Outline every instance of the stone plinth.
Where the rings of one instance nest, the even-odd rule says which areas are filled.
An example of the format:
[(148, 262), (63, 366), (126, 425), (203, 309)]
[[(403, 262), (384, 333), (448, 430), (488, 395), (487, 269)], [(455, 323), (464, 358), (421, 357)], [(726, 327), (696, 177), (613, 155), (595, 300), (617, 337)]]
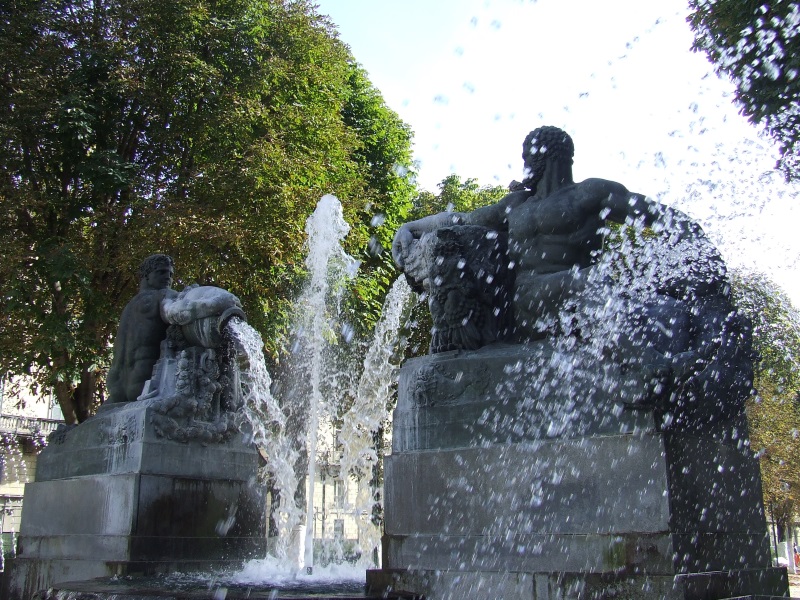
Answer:
[(560, 376), (564, 358), (544, 348), (489, 347), (472, 353), (448, 353), (412, 360), (402, 368), (392, 455), (386, 457), (384, 571), (369, 573), (368, 580), (376, 589), (387, 585), (435, 598), (457, 597), (552, 598), (623, 598), (717, 599), (748, 594), (785, 595), (789, 587), (785, 570), (771, 568), (758, 465), (748, 446), (746, 426), (742, 418), (695, 428), (677, 428), (669, 411), (641, 405), (635, 409), (621, 399), (645, 397), (644, 386), (603, 368)]
[(205, 570), (238, 566), (244, 560), (265, 555), (265, 502), (257, 480), (258, 452), (237, 434), (223, 443), (177, 442), (159, 436), (152, 427), (152, 409), (146, 401), (107, 407), (78, 427), (56, 435), (39, 457), (35, 482), (26, 485), (17, 559), (14, 563), (10, 581), (12, 598), (28, 598), (36, 591), (60, 582), (110, 576)]

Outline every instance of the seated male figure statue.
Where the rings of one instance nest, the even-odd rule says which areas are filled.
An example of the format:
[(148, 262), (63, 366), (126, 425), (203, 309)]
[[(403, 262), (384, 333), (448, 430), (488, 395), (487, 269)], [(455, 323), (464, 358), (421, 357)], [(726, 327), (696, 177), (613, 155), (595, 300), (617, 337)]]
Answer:
[(146, 381), (150, 379), (154, 366), (160, 355), (161, 342), (166, 339), (168, 323), (163, 314), (164, 301), (177, 297), (178, 293), (171, 289), (174, 272), (174, 264), (172, 258), (163, 254), (155, 254), (145, 259), (139, 268), (140, 285), (139, 292), (124, 308), (114, 343), (112, 364), (108, 372), (107, 383), (109, 395), (107, 402), (131, 402), (138, 398)]
[(622, 184), (602, 179), (588, 179), (579, 183), (573, 181), (572, 169), (574, 148), (570, 135), (555, 127), (545, 126), (532, 131), (522, 145), (527, 176), (522, 183), (513, 182), (510, 193), (495, 204), (465, 213), (441, 213), (404, 224), (396, 233), (392, 249), (395, 261), (413, 281), (425, 282), (431, 292), (443, 278), (440, 273), (433, 277), (427, 271), (444, 261), (419, 258), (432, 252), (425, 250), (426, 239), (436, 230), (465, 226), (480, 226), (507, 237), (507, 265), (510, 273), (512, 325), (509, 337), (514, 342), (524, 342), (560, 334), (559, 313), (568, 301), (586, 286), (588, 272), (602, 246), (605, 219), (621, 223), (641, 220), (645, 226), (661, 221), (666, 226), (676, 227), (681, 234), (703, 235), (698, 226), (682, 213), (656, 203), (639, 194), (629, 192)]

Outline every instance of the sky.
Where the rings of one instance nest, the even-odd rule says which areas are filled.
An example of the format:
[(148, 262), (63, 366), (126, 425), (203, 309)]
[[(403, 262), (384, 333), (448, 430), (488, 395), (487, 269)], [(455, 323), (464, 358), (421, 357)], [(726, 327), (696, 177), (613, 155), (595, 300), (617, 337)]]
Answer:
[(560, 126), (572, 136), (576, 146), (574, 172), (576, 182), (593, 176), (608, 179), (682, 210), (699, 221), (732, 267), (764, 272), (787, 292), (797, 308), (800, 301), (800, 184), (789, 185), (774, 168), (778, 152), (770, 139), (738, 113), (731, 83), (716, 76), (704, 54), (691, 52), (692, 33), (685, 19), (689, 11), (685, 1), (597, 0), (316, 0), (319, 13), (329, 15), (337, 30), (387, 102), (413, 130), (418, 183), (430, 191), (451, 172), (484, 185), (504, 185), (522, 177), (521, 143), (528, 131), (542, 125)]

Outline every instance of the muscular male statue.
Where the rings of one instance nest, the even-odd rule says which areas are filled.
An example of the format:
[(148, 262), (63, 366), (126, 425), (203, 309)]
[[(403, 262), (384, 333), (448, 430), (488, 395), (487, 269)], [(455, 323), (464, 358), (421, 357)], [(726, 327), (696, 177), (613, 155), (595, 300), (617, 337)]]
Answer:
[(601, 250), (605, 219), (621, 223), (640, 220), (647, 226), (659, 221), (677, 228), (682, 234), (700, 229), (682, 213), (655, 203), (642, 195), (629, 192), (622, 184), (602, 179), (589, 179), (579, 183), (573, 181), (572, 170), (574, 147), (570, 136), (558, 128), (547, 126), (532, 131), (522, 144), (527, 178), (521, 183), (513, 182), (509, 194), (495, 204), (466, 213), (440, 213), (405, 224), (396, 232), (392, 249), (394, 259), (412, 280), (427, 281), (429, 274), (420, 272), (431, 265), (418, 257), (424, 253), (419, 242), (428, 234), (440, 229), (463, 225), (484, 227), (507, 236), (508, 267), (512, 275), (511, 311), (513, 324), (510, 337), (515, 341), (529, 341), (558, 333), (558, 315), (567, 300), (584, 287), (596, 253)]
[(154, 365), (159, 358), (161, 342), (165, 339), (169, 324), (163, 314), (164, 299), (173, 299), (179, 294), (171, 289), (174, 272), (174, 264), (172, 258), (163, 254), (155, 254), (145, 259), (139, 268), (140, 285), (139, 292), (127, 305), (123, 311), (114, 344), (112, 364), (108, 374), (107, 383), (109, 395), (107, 402), (128, 402), (135, 401), (142, 391), (144, 384), (151, 376)]

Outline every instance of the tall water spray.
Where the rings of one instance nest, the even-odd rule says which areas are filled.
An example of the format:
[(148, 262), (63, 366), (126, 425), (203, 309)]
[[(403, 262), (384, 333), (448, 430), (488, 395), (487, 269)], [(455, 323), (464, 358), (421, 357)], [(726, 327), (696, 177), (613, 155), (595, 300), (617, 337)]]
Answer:
[[(374, 507), (378, 501), (378, 482), (373, 479), (373, 471), (381, 460), (376, 447), (376, 435), (383, 430), (384, 436), (389, 434), (388, 407), (404, 346), (404, 342), (398, 340), (398, 335), (412, 292), (405, 278), (401, 277), (394, 282), (385, 300), (381, 316), (366, 354), (353, 405), (344, 416), (339, 438), (342, 448), (341, 471), (345, 476), (352, 475), (356, 477), (358, 488), (356, 504), (350, 509), (355, 516), (364, 514), (372, 516)], [(369, 549), (380, 548), (380, 531), (372, 519), (365, 520), (356, 518), (362, 547)]]
[(303, 563), (309, 574), (313, 568), (314, 496), (316, 461), (318, 437), (322, 412), (330, 414), (330, 399), (324, 398), (321, 392), (326, 344), (337, 337), (337, 319), (344, 283), (355, 275), (359, 263), (342, 250), (341, 243), (351, 228), (343, 218), (341, 205), (335, 196), (327, 195), (320, 200), (316, 209), (307, 221), (308, 249), (306, 264), (310, 274), (310, 278), (298, 303), (299, 315), (295, 324), (296, 342), (292, 359), (297, 363), (294, 368), (294, 376), (304, 378), (307, 390), (307, 397), (294, 396), (293, 412), (304, 415), (305, 428), (304, 437), (307, 460), (306, 473), (306, 525)]
[[(388, 406), (402, 349), (397, 340), (402, 318), (412, 293), (404, 278), (395, 282), (388, 294), (379, 321), (369, 344), (352, 339), (351, 327), (341, 321), (340, 303), (347, 283), (357, 272), (358, 263), (343, 251), (341, 244), (350, 229), (342, 217), (341, 205), (334, 196), (324, 196), (307, 222), (308, 252), (306, 263), (310, 277), (295, 307), (297, 315), (294, 322), (292, 352), (272, 395), (272, 380), (263, 361), (262, 341), (258, 333), (243, 321), (231, 320), (228, 329), (241, 353), (239, 374), (243, 405), (238, 417), (243, 431), (248, 431), (266, 459), (265, 476), (278, 500), (273, 499), (272, 516), (276, 536), (270, 550), (274, 557), (262, 565), (268, 570), (285, 572), (301, 567), (310, 575), (314, 565), (314, 519), (316, 512), (314, 493), (318, 458), (325, 447), (320, 445), (340, 429), (332, 461), (340, 460), (340, 477), (347, 491), (354, 477), (358, 485), (355, 502), (348, 502), (341, 510), (355, 519), (360, 548), (376, 551), (381, 533), (370, 518), (379, 495), (373, 469), (381, 458), (375, 444), (376, 433), (388, 424)], [(353, 359), (365, 349), (363, 365), (354, 364)], [(339, 546), (325, 549), (328, 553), (342, 551)], [(321, 441), (320, 432), (328, 434)], [(249, 566), (249, 572), (260, 568)]]

